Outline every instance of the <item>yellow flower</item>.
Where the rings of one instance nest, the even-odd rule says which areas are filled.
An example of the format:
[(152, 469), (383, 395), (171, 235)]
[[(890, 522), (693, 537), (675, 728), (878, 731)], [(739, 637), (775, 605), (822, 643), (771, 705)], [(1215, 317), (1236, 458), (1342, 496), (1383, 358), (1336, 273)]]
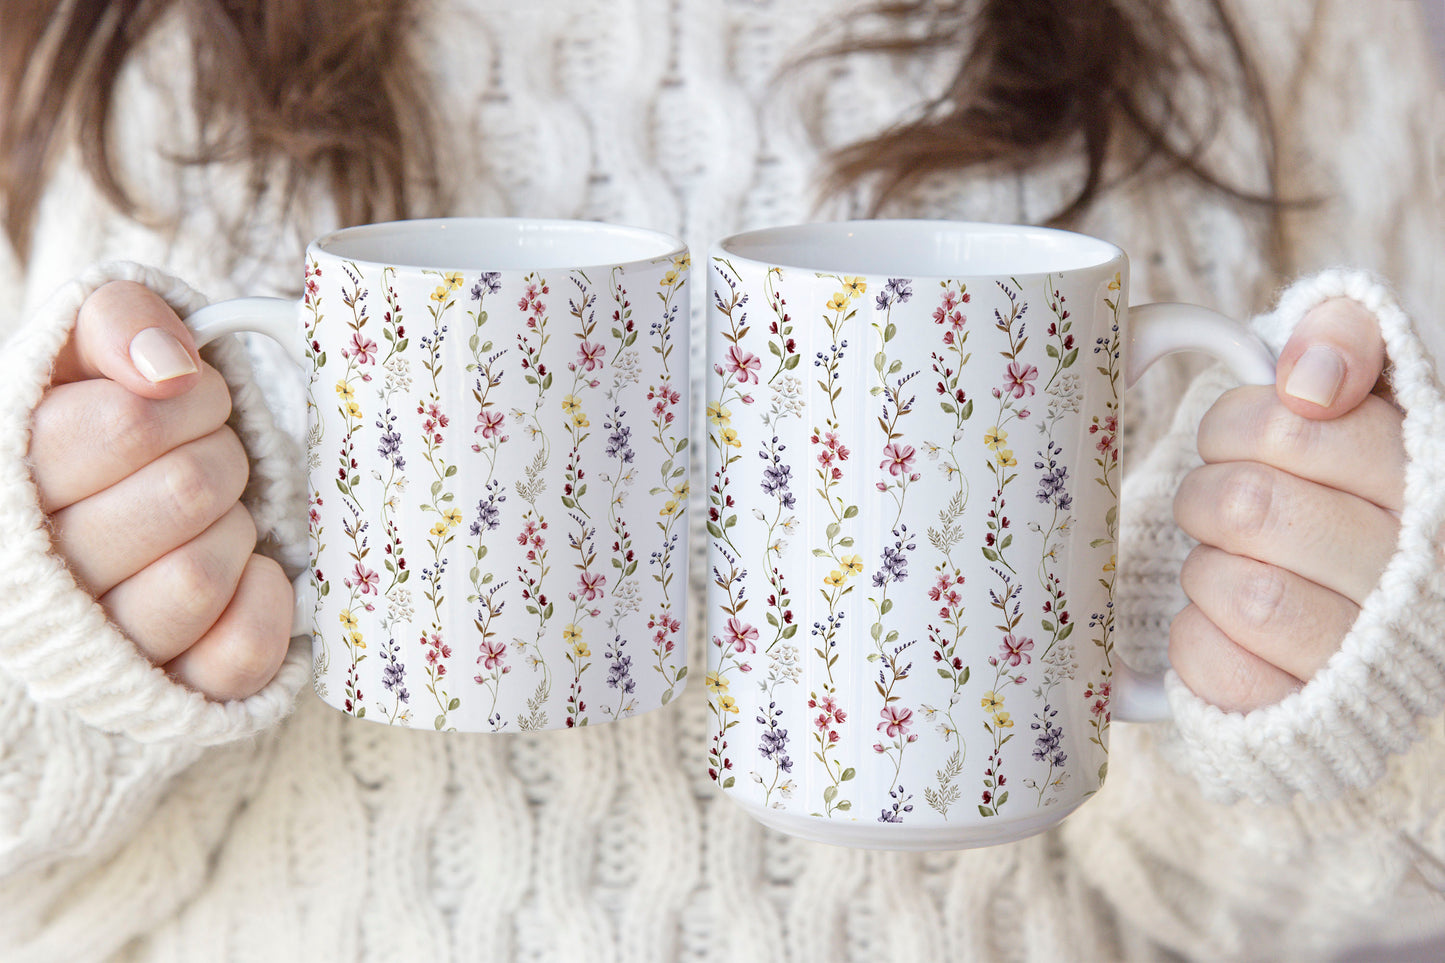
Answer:
[(995, 691), (989, 690), (984, 695), (980, 703), (982, 708), (996, 714), (1003, 707), (1004, 703), (1003, 698), (997, 695)]
[(833, 570), (826, 576), (824, 580), (826, 584), (832, 587), (837, 587), (842, 585), (845, 580), (845, 576), (841, 570)]
[(828, 310), (840, 312), (847, 308), (848, 300), (847, 295), (843, 292), (837, 292), (830, 300), (826, 306)]
[(341, 623), (347, 631), (352, 631), (356, 630), (358, 624), (356, 619), (350, 609), (341, 610), (339, 617)]
[(348, 401), (345, 406), (345, 411), (349, 418), (362, 419), (363, 413), (358, 404), (354, 401)]
[(442, 275), (442, 284), (435, 289), (431, 296), (431, 300), (439, 302), (445, 301), (451, 293), (461, 286), (463, 282), (462, 275), (457, 272), (450, 272)]
[(587, 644), (582, 638), (581, 628), (570, 622), (564, 629), (563, 634), (564, 640), (572, 645), (574, 654), (579, 658), (584, 658), (590, 656), (590, 650)]
[(996, 426), (987, 430), (984, 435), (984, 442), (987, 448), (991, 450), (997, 450), (1001, 444), (1007, 441), (1008, 436), (1007, 432)]
[(663, 508), (659, 511), (660, 516), (669, 517), (677, 514), (679, 509), (679, 502), (675, 499), (670, 499), (664, 504)]
[(430, 534), (436, 537), (441, 538), (446, 536), (448, 532), (448, 527), (444, 521), (438, 521), (430, 530)]
[(730, 424), (731, 414), (728, 408), (720, 401), (708, 402), (707, 409), (707, 416), (709, 420), (715, 424), (722, 425), (726, 425)]
[(736, 714), (740, 711), (734, 698), (729, 695), (721, 695), (719, 699), (719, 706), (722, 711)]
[(575, 427), (590, 427), (590, 422), (585, 413), (579, 411), (572, 414), (572, 420)]
[(1121, 273), (1117, 272), (1108, 284), (1108, 289), (1112, 291), (1120, 291), (1122, 284)]
[(859, 554), (855, 554), (841, 558), (841, 563), (847, 570), (850, 574), (855, 575), (862, 574), (864, 567), (863, 560)]
[(705, 678), (705, 686), (709, 691), (720, 694), (726, 692), (730, 686), (729, 682), (718, 671), (709, 671)]
[(689, 253), (684, 253), (673, 259), (672, 269), (676, 271), (684, 271), (690, 269), (691, 259)]
[(1003, 449), (998, 452), (999, 465), (1002, 467), (1013, 467), (1017, 465), (1017, 462), (1012, 451), (1007, 449)]
[(463, 517), (459, 509), (454, 508), (450, 508), (443, 513), (443, 518), (446, 523), (448, 528), (454, 527), (462, 521)]
[(573, 414), (581, 410), (581, 400), (571, 393), (564, 397), (562, 405), (564, 412), (569, 414)]
[(690, 483), (685, 480), (680, 485), (673, 489), (673, 494), (678, 500), (685, 501), (690, 493)]
[(334, 387), (339, 396), (345, 401), (353, 400), (354, 396), (354, 389), (347, 381), (338, 381)]
[(999, 712), (993, 715), (993, 721), (998, 728), (1012, 728), (1014, 724), (1008, 712)]
[(350, 641), (353, 647), (359, 649), (365, 649), (366, 647), (362, 634), (359, 631), (350, 633)]
[(1115, 572), (1117, 567), (1117, 554), (1112, 554), (1109, 561), (1103, 566), (1103, 572)]
[(677, 284), (679, 279), (679, 273), (675, 268), (667, 271), (660, 281), (660, 286), (665, 287), (671, 287)]
[(866, 292), (867, 286), (866, 281), (860, 277), (845, 277), (843, 282), (846, 291), (849, 297), (856, 297)]
[(723, 427), (721, 431), (721, 439), (724, 445), (730, 447), (741, 447), (741, 442), (736, 430), (730, 427)]

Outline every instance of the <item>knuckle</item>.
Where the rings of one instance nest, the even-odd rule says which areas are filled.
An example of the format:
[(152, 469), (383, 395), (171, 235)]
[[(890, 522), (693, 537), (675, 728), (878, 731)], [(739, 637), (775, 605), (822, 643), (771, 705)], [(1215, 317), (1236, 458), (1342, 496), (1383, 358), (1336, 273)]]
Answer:
[(1288, 464), (1296, 462), (1307, 455), (1316, 443), (1318, 428), (1318, 423), (1294, 414), (1272, 398), (1259, 414), (1257, 424), (1258, 442), (1265, 457), (1275, 462)]
[(1287, 583), (1283, 572), (1274, 566), (1262, 564), (1251, 564), (1246, 571), (1237, 579), (1235, 587), (1235, 598), (1238, 616), (1246, 629), (1256, 633), (1266, 633), (1279, 623), (1287, 595)]
[(259, 691), (274, 677), (284, 658), (289, 645), (288, 633), (292, 604), (290, 587), (280, 566), (265, 556), (253, 555), (250, 563), (253, 577), (264, 584), (263, 604), (255, 604), (245, 615), (224, 650), (223, 686), (234, 697), (244, 697)]
[(155, 458), (164, 448), (164, 426), (147, 400), (122, 389), (106, 403), (95, 407), (100, 437), (97, 442), (116, 460), (128, 464), (145, 463)]
[(1239, 463), (1228, 470), (1219, 493), (1219, 519), (1226, 532), (1238, 539), (1252, 541), (1267, 531), (1271, 523), (1276, 484), (1273, 472), (1265, 466), (1251, 463)]
[(170, 554), (165, 561), (164, 579), (170, 590), (171, 597), (168, 604), (182, 621), (189, 621), (213, 615), (219, 611), (224, 600), (218, 597), (229, 588), (223, 580), (223, 567), (210, 552), (200, 548), (188, 546)]
[(174, 451), (167, 460), (164, 481), (166, 497), (174, 517), (183, 523), (191, 525), (205, 522), (214, 516), (221, 495), (212, 476), (211, 467), (201, 453), (191, 448)]

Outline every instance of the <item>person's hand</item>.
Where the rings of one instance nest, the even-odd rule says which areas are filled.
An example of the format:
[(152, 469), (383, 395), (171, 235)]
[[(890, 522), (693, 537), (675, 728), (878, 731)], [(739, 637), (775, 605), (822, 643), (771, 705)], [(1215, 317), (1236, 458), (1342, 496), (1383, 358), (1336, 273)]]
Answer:
[(94, 292), (82, 305), (74, 335), (56, 360), (51, 386), (35, 412), (29, 455), (42, 509), (48, 515), (54, 548), (66, 560), (78, 584), (97, 598), (110, 619), (154, 662), (180, 682), (218, 701), (248, 697), (274, 678), (286, 652), (293, 604), (291, 587), (278, 563), (254, 552), (257, 535), (251, 515), (238, 501), (248, 479), (248, 460), (239, 439), (225, 424), (232, 405), (222, 375), (200, 360), (189, 332), (167, 304), (143, 285), (115, 281)]
[(1185, 561), (1180, 582), (1191, 602), (1172, 622), (1169, 652), (1173, 668), (1195, 694), (1225, 710), (1245, 712), (1279, 702), (1313, 676), (1337, 650), (1393, 553), (1398, 534), (1405, 462), (1401, 413), (1378, 390), (1386, 356), (1377, 321), (1356, 302), (1339, 299), (1320, 304), (1301, 321), (1277, 362), (1278, 386), (1238, 388), (1222, 396), (1202, 421), (1197, 438), (1204, 465), (1189, 474), (1177, 494), (1173, 511), (1181, 528), (1201, 543)]

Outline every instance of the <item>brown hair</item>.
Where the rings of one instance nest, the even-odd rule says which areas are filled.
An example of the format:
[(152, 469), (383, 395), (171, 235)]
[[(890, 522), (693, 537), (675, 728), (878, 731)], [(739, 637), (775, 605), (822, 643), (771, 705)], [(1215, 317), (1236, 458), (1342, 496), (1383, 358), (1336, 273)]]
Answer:
[[(823, 52), (866, 51), (907, 56), (938, 48), (961, 49), (961, 62), (947, 87), (914, 118), (835, 153), (828, 184), (832, 190), (869, 182), (874, 210), (935, 173), (989, 166), (1022, 171), (1074, 153), (1086, 160), (1085, 173), (1073, 196), (1048, 220), (1068, 225), (1107, 188), (1147, 172), (1180, 171), (1229, 197), (1275, 215), (1279, 213), (1275, 129), (1265, 89), (1252, 58), (1222, 0), (1196, 3), (1196, 11), (1221, 50), (1202, 51), (1172, 13), (1170, 0), (909, 0), (876, 4), (865, 12), (896, 28), (880, 36), (848, 38)], [(1259, 137), (1261, 186), (1248, 188), (1222, 180), (1199, 160), (1233, 105), (1243, 109)], [(1278, 245), (1279, 219), (1271, 218), (1271, 246)], [(1194, 93), (1187, 109), (1182, 99)]]
[[(282, 161), (292, 184), (319, 176), (329, 180), (343, 223), (410, 213), (413, 186), (436, 187), (428, 123), (406, 42), (418, 0), (8, 0), (0, 43), (0, 185), (5, 233), (22, 256), (49, 163), (69, 135), (77, 138), (91, 176), (121, 208), (135, 212), (107, 151), (107, 126), (117, 74), (130, 52), (173, 10), (189, 15), (195, 51), (196, 105), (204, 130), (197, 161), (251, 160), (259, 193), (263, 161)], [(835, 189), (867, 182), (877, 206), (933, 173), (995, 165), (1023, 169), (1073, 151), (1086, 158), (1086, 174), (1075, 196), (1051, 220), (1066, 224), (1113, 183), (1150, 171), (1174, 168), (1234, 198), (1277, 212), (1273, 127), (1260, 78), (1221, 0), (1200, 3), (1223, 45), (1222, 59), (1198, 50), (1169, 11), (1172, 0), (895, 0), (874, 5), (852, 23), (884, 21), (897, 28), (879, 36), (850, 36), (816, 56), (872, 51), (900, 55), (954, 47), (962, 59), (950, 85), (918, 117), (837, 153), (828, 183)], [(1223, 181), (1198, 160), (1231, 99), (1240, 100), (1261, 137), (1264, 188), (1252, 191)], [(1214, 110), (1196, 118), (1179, 103), (1186, 83), (1209, 91)]]
[(108, 129), (117, 77), (127, 58), (168, 14), (188, 16), (194, 45), (194, 103), (201, 126), (201, 142), (192, 162), (253, 160), (253, 191), (266, 189), (261, 161), (280, 159), (287, 176), (280, 188), (288, 192), (303, 180), (319, 177), (329, 181), (342, 221), (353, 222), (406, 213), (412, 201), (410, 187), (435, 183), (423, 95), (415, 87), (417, 73), (404, 41), (414, 17), (415, 0), (8, 0), (0, 33), (0, 185), (4, 230), (15, 250), (24, 255), (42, 187), (55, 156), (70, 136), (77, 139), (88, 173), (121, 210), (138, 214), (109, 153)]

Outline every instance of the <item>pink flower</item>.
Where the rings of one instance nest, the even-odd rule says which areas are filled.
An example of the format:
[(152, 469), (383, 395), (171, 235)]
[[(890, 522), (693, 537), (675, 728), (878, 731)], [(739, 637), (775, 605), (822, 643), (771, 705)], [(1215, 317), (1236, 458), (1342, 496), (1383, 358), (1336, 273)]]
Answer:
[(1035, 388), (1032, 382), (1038, 378), (1038, 369), (1032, 365), (1024, 365), (1012, 360), (1007, 367), (1007, 380), (1003, 387), (1003, 391), (1018, 399), (1035, 393)]
[(726, 372), (737, 376), (740, 383), (755, 383), (759, 381), (757, 372), (761, 366), (761, 360), (755, 355), (742, 349), (735, 344), (729, 347), (727, 355)]
[(354, 567), (352, 578), (350, 582), (350, 587), (359, 588), (362, 594), (377, 593), (378, 575), (375, 571), (367, 568), (358, 562)]
[(602, 594), (602, 587), (606, 582), (606, 576), (599, 573), (595, 574), (583, 571), (579, 579), (579, 590), (588, 601), (598, 599)]
[(592, 371), (602, 366), (602, 358), (606, 351), (606, 347), (601, 344), (594, 344), (589, 341), (583, 340), (579, 346), (578, 354), (579, 358), (578, 363), (588, 371)]
[(735, 617), (730, 617), (726, 626), (726, 643), (731, 644), (737, 653), (756, 652), (755, 642), (759, 635), (758, 630), (750, 625), (742, 622)]
[(1000, 657), (1011, 666), (1030, 663), (1031, 658), (1027, 653), (1035, 647), (1032, 639), (1017, 637), (1010, 633), (1004, 636), (1000, 648)]
[(474, 429), (481, 434), (484, 439), (492, 439), (498, 435), (504, 423), (504, 417), (500, 412), (488, 411), (482, 411), (478, 417), (479, 425)]
[(359, 331), (353, 333), (349, 352), (356, 360), (358, 364), (370, 364), (377, 349), (376, 343), (366, 338)]
[(885, 458), (880, 464), (881, 469), (886, 468), (892, 476), (897, 476), (907, 473), (912, 465), (916, 452), (914, 446), (891, 442), (884, 449)]
[(483, 665), (484, 669), (491, 670), (500, 666), (506, 652), (506, 644), (499, 641), (491, 640), (484, 640), (481, 645), (481, 652), (477, 661)]
[(906, 735), (913, 715), (912, 710), (905, 707), (895, 706), (888, 706), (879, 711), (883, 721), (878, 724), (877, 728), (891, 738), (901, 735)]

